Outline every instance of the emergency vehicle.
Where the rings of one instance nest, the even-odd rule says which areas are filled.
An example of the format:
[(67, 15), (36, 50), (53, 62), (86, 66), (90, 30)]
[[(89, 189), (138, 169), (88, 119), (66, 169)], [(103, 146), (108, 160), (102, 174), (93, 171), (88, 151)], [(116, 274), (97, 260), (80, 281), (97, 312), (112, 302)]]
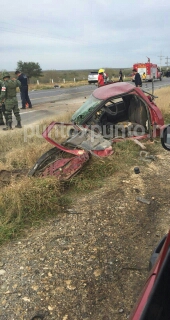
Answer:
[[(155, 80), (156, 79), (161, 81), (162, 79), (162, 73), (159, 69), (157, 65), (158, 64), (155, 64), (151, 63), (149, 57), (147, 63), (137, 63), (133, 65), (133, 69), (136, 69), (137, 71), (140, 75), (142, 80), (149, 81)], [(132, 81), (134, 81), (134, 73), (132, 76)]]

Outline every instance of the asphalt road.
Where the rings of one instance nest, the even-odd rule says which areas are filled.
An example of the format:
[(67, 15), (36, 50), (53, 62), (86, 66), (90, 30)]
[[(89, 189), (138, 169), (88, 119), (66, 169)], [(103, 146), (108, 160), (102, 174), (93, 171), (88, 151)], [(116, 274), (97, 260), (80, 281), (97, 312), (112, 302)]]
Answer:
[[(42, 104), (50, 102), (55, 102), (63, 100), (74, 99), (74, 98), (87, 96), (88, 97), (96, 88), (96, 86), (94, 85), (85, 85), (87, 86), (82, 86), (78, 87), (63, 89), (65, 88), (56, 88), (47, 90), (33, 91), (29, 91), (29, 96), (33, 106), (35, 105)], [(21, 105), (21, 103), (20, 94), (18, 94), (18, 99), (20, 107)]]
[[(93, 84), (94, 85), (89, 85), (71, 88), (63, 89), (65, 88), (56, 88), (48, 90), (32, 91), (29, 92), (29, 96), (31, 100), (33, 105), (41, 104), (49, 102), (55, 102), (63, 100), (73, 99), (74, 98), (87, 96), (88, 97), (96, 88), (97, 87)], [(167, 85), (170, 85), (170, 78), (163, 78), (163, 80), (161, 81), (155, 81), (154, 84), (155, 89), (163, 87)], [(143, 88), (144, 90), (148, 90), (152, 88), (152, 83), (150, 82), (145, 82), (147, 83), (143, 83)], [(21, 103), (20, 96), (18, 93), (18, 98), (19, 104), (21, 107)], [(131, 82), (131, 84), (135, 84), (133, 83)]]
[[(83, 100), (91, 94), (96, 88), (95, 84), (71, 88), (63, 89), (65, 88), (55, 88), (50, 90), (32, 91), (29, 92), (29, 96), (31, 101), (33, 105), (33, 109), (21, 110), (22, 125), (29, 125), (42, 120), (46, 118), (51, 117), (56, 120), (57, 115), (61, 113), (61, 109), (67, 112), (72, 111), (69, 104), (71, 100), (73, 104), (73, 102), (77, 101), (77, 105), (75, 102), (76, 109), (81, 105)], [(170, 78), (163, 78), (163, 81), (154, 81), (154, 87), (155, 89), (170, 85)], [(152, 88), (152, 83), (148, 82), (143, 83), (142, 89), (149, 92)], [(19, 107), (21, 107), (20, 93), (18, 94)], [(16, 123), (14, 115), (13, 118), (13, 125), (15, 126)], [(135, 84), (131, 82), (131, 84)]]

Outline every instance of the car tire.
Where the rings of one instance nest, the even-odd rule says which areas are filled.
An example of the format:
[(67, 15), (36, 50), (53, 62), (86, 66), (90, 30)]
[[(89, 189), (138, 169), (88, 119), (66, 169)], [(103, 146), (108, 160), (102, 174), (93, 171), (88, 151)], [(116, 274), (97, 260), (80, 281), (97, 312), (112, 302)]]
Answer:
[(51, 149), (43, 154), (37, 161), (28, 173), (29, 178), (30, 176), (34, 176), (39, 170), (41, 170), (50, 163), (54, 161), (56, 158), (61, 152), (60, 150), (59, 150), (55, 147)]

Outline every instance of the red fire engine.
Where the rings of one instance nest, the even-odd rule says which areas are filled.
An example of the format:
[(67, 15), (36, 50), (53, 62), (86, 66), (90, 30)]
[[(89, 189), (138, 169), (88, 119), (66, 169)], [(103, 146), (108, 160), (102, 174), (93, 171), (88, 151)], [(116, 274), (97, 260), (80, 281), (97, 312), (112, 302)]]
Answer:
[[(136, 69), (137, 71), (140, 75), (142, 80), (151, 81), (155, 79), (160, 80), (161, 82), (162, 78), (162, 74), (157, 65), (158, 64), (155, 64), (151, 63), (149, 57), (147, 63), (137, 63), (133, 65), (133, 69)], [(134, 75), (132, 75), (132, 81), (134, 81)]]

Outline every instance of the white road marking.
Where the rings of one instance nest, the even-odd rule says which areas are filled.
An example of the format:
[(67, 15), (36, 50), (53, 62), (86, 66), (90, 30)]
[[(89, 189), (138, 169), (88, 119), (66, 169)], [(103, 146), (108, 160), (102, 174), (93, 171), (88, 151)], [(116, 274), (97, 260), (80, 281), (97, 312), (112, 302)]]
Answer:
[(22, 114), (33, 113), (31, 112), (42, 111), (40, 110), (35, 110), (25, 111), (25, 109), (22, 113)]

